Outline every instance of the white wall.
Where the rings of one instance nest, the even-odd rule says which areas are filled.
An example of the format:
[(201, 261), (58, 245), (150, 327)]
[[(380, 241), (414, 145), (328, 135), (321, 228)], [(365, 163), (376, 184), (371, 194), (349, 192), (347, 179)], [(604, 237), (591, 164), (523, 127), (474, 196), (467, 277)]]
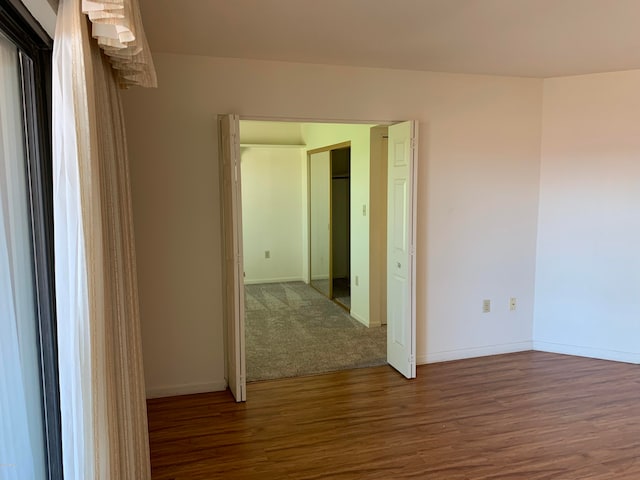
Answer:
[(640, 176), (640, 70), (633, 71), (550, 79), (544, 82), (543, 128), (534, 341), (537, 349), (640, 363)]
[[(531, 348), (539, 170), (542, 81), (534, 79), (479, 76), (200, 57), (163, 54), (154, 56), (161, 86), (157, 90), (135, 89), (123, 93), (130, 154), (146, 381), (149, 394), (210, 389), (220, 386), (224, 375), (221, 293), (220, 222), (218, 180), (216, 114), (230, 112), (253, 116), (348, 121), (353, 120), (390, 121), (416, 118), (420, 123), (417, 274), (417, 361), (423, 362)], [(493, 299), (493, 313), (481, 314), (483, 298)], [(508, 297), (518, 297), (518, 311), (508, 312)]]
[[(240, 120), (240, 140), (242, 144), (276, 145), (281, 146), (286, 145), (290, 146), (297, 145), (304, 146), (304, 140), (302, 134), (302, 123), (296, 122), (258, 121), (248, 120)], [(308, 218), (307, 165), (306, 154), (302, 153), (301, 159), (300, 196), (299, 202), (302, 207), (301, 231), (302, 245), (301, 255), (303, 263), (302, 270), (302, 280), (308, 283), (309, 275), (308, 260), (309, 256), (308, 245)]]
[[(257, 147), (241, 148), (243, 245), (245, 284), (260, 283), (298, 281), (304, 281), (303, 264), (307, 259), (303, 258), (302, 213), (306, 205), (302, 205), (302, 164), (306, 156), (302, 150), (297, 148)], [(265, 258), (265, 251), (269, 251), (270, 258)]]
[[(369, 325), (369, 186), (370, 178), (369, 174), (370, 154), (370, 125), (362, 124), (342, 124), (308, 123), (302, 126), (302, 134), (308, 150), (351, 141), (351, 170), (350, 174), (351, 198), (351, 301), (350, 314), (365, 325)], [(365, 205), (367, 214), (362, 214)], [(358, 285), (354, 284), (357, 275)]]
[(240, 120), (240, 140), (242, 144), (281, 145), (298, 145), (302, 146), (304, 143), (301, 123), (291, 122)]

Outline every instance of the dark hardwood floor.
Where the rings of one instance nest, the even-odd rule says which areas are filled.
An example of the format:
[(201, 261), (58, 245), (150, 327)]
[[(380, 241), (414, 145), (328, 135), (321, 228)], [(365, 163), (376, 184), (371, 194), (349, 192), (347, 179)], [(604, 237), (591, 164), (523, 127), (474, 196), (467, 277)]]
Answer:
[(517, 479), (536, 480), (543, 479), (576, 480), (593, 479), (640, 480), (640, 366), (537, 352), (522, 353), (419, 366), (416, 380), (407, 381), (389, 367), (377, 367), (303, 378), (289, 379), (249, 384), (247, 404), (236, 404), (226, 392), (150, 400), (148, 404), (153, 480), (256, 479), (437, 479), (450, 480)]

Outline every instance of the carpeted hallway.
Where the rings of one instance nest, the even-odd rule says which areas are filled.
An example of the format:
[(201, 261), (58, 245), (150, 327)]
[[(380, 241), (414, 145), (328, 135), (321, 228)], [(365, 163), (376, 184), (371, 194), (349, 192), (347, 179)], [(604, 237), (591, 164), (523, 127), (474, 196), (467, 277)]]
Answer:
[(303, 282), (245, 285), (245, 326), (247, 373), (247, 381), (253, 381), (323, 373), (339, 370), (386, 364), (386, 326), (368, 328), (351, 318), (347, 312)]

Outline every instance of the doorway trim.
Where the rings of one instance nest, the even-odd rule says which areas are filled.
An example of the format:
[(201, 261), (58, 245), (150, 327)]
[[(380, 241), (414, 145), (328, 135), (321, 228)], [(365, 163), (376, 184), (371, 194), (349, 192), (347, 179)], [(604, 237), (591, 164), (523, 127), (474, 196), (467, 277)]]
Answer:
[[(307, 217), (307, 223), (308, 257), (307, 255), (309, 285), (321, 294), (325, 295), (312, 284), (312, 259), (311, 240), (312, 242), (311, 221), (311, 156), (315, 154), (346, 148), (351, 148), (351, 140), (339, 143), (316, 148), (307, 151)], [(330, 233), (329, 238), (329, 279), (333, 279), (333, 241)], [(332, 200), (331, 193), (329, 193), (329, 222), (331, 225), (333, 221), (332, 214)], [(333, 296), (333, 289), (332, 280), (329, 283), (329, 292), (328, 299), (334, 301)], [(337, 302), (334, 302), (346, 310), (345, 306)]]
[[(412, 197), (413, 209), (409, 219), (411, 227), (411, 261), (414, 267), (408, 288), (413, 292), (410, 303), (411, 316), (408, 320), (411, 328), (411, 342), (413, 346), (413, 350), (408, 362), (412, 364), (413, 374), (407, 378), (415, 378), (415, 362), (416, 354), (415, 350), (416, 338), (415, 319), (416, 311), (416, 273), (415, 268), (416, 262), (415, 249), (416, 251), (415, 235), (417, 228), (417, 150), (417, 134), (411, 138), (411, 157), (413, 161)], [(238, 115), (234, 114), (221, 114), (217, 117), (235, 117), (238, 126), (240, 120), (247, 120), (271, 122), (318, 123), (347, 124), (363, 124), (389, 126), (407, 121), (375, 121), (334, 119), (328, 120), (301, 118), (292, 118)], [(232, 217), (238, 213), (236, 209), (242, 209), (242, 204), (231, 204), (232, 212), (223, 212), (222, 219)], [(244, 285), (239, 285), (240, 279), (232, 286), (236, 293), (243, 290)], [(418, 120), (412, 122), (414, 134), (417, 133)], [(229, 325), (234, 319), (226, 317), (223, 322)], [(238, 258), (240, 272), (243, 267), (242, 257)], [(218, 139), (222, 139), (222, 130), (218, 127)], [(219, 152), (218, 163), (223, 161), (221, 153)], [(241, 354), (243, 363), (245, 354), (243, 350)], [(239, 150), (239, 137), (236, 141)], [(247, 398), (237, 399), (237, 401), (243, 401)], [(223, 225), (223, 232), (228, 225)], [(229, 345), (225, 345), (225, 349), (229, 349)], [(223, 210), (225, 205), (221, 203)]]

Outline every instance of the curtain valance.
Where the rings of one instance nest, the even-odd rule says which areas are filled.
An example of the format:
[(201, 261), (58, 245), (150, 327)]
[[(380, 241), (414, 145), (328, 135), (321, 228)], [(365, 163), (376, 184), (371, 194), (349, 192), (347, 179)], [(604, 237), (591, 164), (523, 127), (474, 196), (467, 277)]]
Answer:
[(97, 41), (100, 47), (109, 58), (112, 65), (116, 71), (119, 84), (123, 89), (130, 86), (157, 87), (157, 80), (152, 58), (142, 24), (138, 0), (102, 0), (98, 1), (82, 0), (82, 10), (89, 18), (92, 24), (92, 35)]

